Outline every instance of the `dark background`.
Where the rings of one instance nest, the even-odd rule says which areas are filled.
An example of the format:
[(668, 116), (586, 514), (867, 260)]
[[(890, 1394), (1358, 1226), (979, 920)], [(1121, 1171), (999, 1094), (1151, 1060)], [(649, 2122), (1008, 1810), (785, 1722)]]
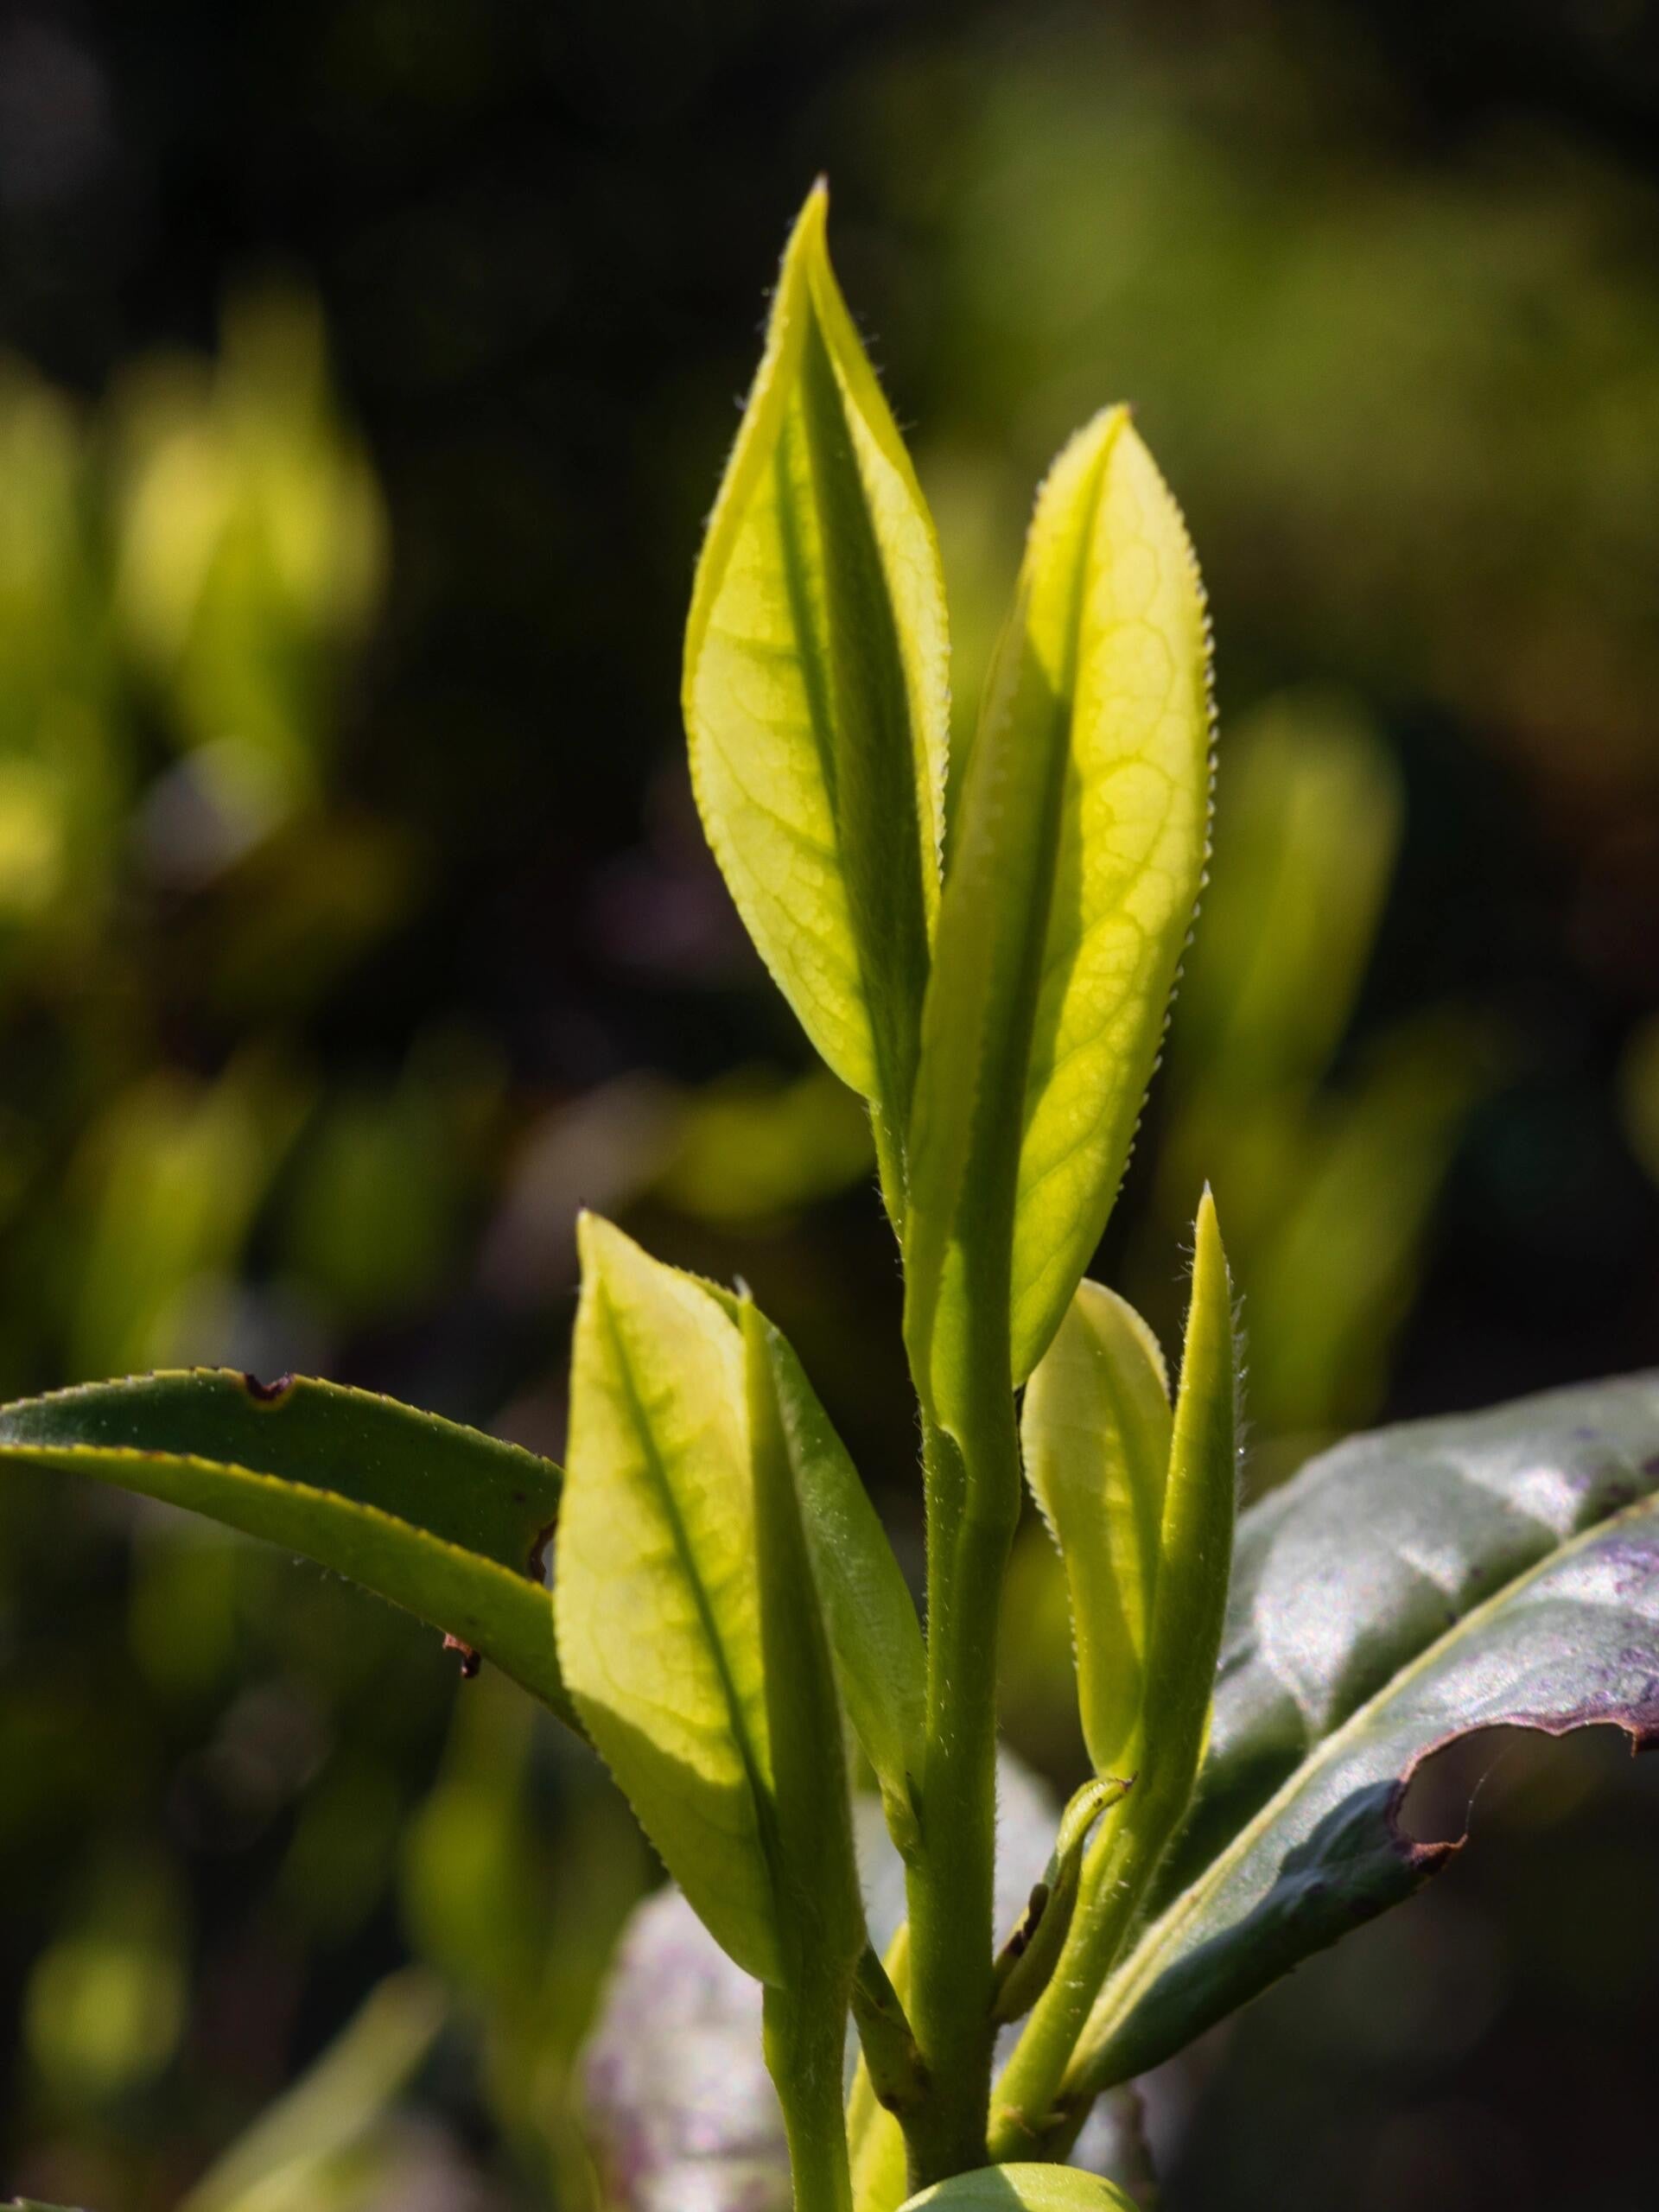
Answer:
[[(939, 514), (969, 708), (1036, 478), (1070, 428), (1125, 397), (1185, 508), (1211, 594), (1221, 718), (1217, 915), (1102, 1264), (1169, 1330), (1198, 1176), (1241, 1222), (1259, 1484), (1344, 1426), (1482, 1402), (1659, 1358), (1659, 21), (1644, 0), (1499, 6), (690, 4), (47, 5), (0, 6), (0, 1376), (9, 1394), (164, 1360), (323, 1369), (559, 1451), (576, 1203), (616, 1211), (664, 1255), (747, 1280), (796, 1341), (906, 1546), (918, 1519), (892, 1261), (848, 1103), (823, 1082), (740, 932), (690, 813), (676, 700), (688, 583), (788, 222), (816, 173), (830, 175), (836, 263)], [(611, 1930), (649, 1872), (603, 1782), (482, 1683), (460, 1701), (435, 1641), (303, 1571), (148, 1514), (17, 1478), (0, 1504), (1, 2182), (118, 2211), (167, 2205), (406, 1955), (440, 1974), (452, 2012), (415, 2100), (423, 2206), (583, 2202), (566, 2075)], [(1203, 2058), (1166, 2195), (1181, 2207), (1646, 2207), (1659, 2184), (1644, 2110), (1659, 2045), (1659, 1783), (1605, 1739), (1503, 1754), (1466, 1853), (1433, 1895), (1306, 1971)], [(1010, 1603), (1010, 1731), (1060, 1781), (1073, 1758), (1046, 1562), (1027, 1544)], [(1317, 887), (1256, 1032), (1227, 1041), (1255, 915), (1301, 869)], [(415, 2203), (415, 2183), (344, 2176), (308, 2202)]]

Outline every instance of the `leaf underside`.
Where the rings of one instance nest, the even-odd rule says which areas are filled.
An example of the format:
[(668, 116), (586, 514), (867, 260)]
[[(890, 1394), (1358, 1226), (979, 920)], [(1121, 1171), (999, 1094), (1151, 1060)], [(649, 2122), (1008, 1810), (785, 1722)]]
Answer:
[(315, 1380), (287, 1378), (268, 1387), (230, 1370), (194, 1370), (86, 1386), (0, 1408), (0, 1461), (90, 1477), (195, 1511), (309, 1558), (417, 1615), (499, 1666), (576, 1726), (559, 1674), (543, 1556), (559, 1507), (560, 1472), (535, 1454), (388, 1399)]
[(785, 1954), (767, 1849), (772, 1766), (764, 1679), (741, 1333), (702, 1284), (653, 1261), (612, 1225), (588, 1215), (579, 1224), (583, 1278), (573, 1355), (569, 1446), (555, 1580), (560, 1660), (579, 1712), (658, 1853), (722, 1948), (759, 1980), (779, 1981)]
[(1459, 1847), (1459, 1841), (1415, 1843), (1400, 1831), (1399, 1811), (1412, 1775), (1431, 1753), (1478, 1730), (1515, 1725), (1556, 1735), (1597, 1723), (1619, 1726), (1640, 1750), (1659, 1733), (1659, 1375), (1552, 1392), (1479, 1415), (1416, 1423), (1355, 1439), (1311, 1463), (1293, 1482), (1243, 1516), (1209, 1754), (1196, 1811), (1163, 1882), (1164, 1907), (1098, 2000), (1066, 2086), (1078, 2094), (1143, 2073), (1345, 1930), (1408, 1896)]

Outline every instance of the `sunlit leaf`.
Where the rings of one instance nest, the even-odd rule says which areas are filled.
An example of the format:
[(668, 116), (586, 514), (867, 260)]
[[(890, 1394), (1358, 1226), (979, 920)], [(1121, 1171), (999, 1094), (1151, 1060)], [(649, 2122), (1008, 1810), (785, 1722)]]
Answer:
[(576, 1726), (559, 1672), (542, 1556), (559, 1506), (559, 1471), (530, 1452), (388, 1399), (317, 1381), (286, 1377), (269, 1387), (232, 1372), (202, 1369), (87, 1386), (0, 1408), (0, 1460), (81, 1474), (193, 1510), (315, 1560), (410, 1611), (493, 1662)]
[(573, 1353), (569, 1444), (556, 1581), (560, 1658), (577, 1709), (658, 1853), (717, 1940), (742, 1967), (765, 1981), (780, 1979), (785, 1954), (766, 1847), (773, 1769), (764, 1683), (741, 1333), (703, 1286), (652, 1260), (619, 1230), (588, 1214), (579, 1228), (583, 1273)]
[(1164, 1889), (1164, 1908), (1103, 1993), (1066, 2084), (1074, 2096), (1146, 2069), (1346, 1929), (1407, 1897), (1459, 1847), (1409, 1840), (1397, 1818), (1408, 1783), (1426, 1756), (1480, 1728), (1521, 1725), (1555, 1735), (1598, 1722), (1620, 1726), (1638, 1746), (1659, 1736), (1655, 1670), (1659, 1594), (1659, 1375), (1556, 1392), (1483, 1414), (1412, 1424), (1352, 1440), (1322, 1458), (1244, 1517), (1208, 1764), (1194, 1819)]
[(1023, 1382), (1052, 1337), (1103, 1227), (1127, 1160), (1201, 878), (1207, 838), (1211, 737), (1204, 598), (1179, 513), (1122, 408), (1103, 413), (1064, 450), (1039, 495), (1014, 602), (965, 771), (940, 913), (910, 1129), (906, 1338), (923, 1399), (947, 1429), (958, 1427), (975, 1391)]
[(686, 639), (683, 695), (694, 785), (709, 837), (750, 934), (825, 1061), (873, 1103), (885, 1185), (895, 1212), (903, 1201), (900, 1157), (937, 897), (948, 734), (946, 617), (935, 534), (906, 450), (838, 290), (826, 247), (827, 193), (821, 185), (810, 196), (785, 256), (761, 364), (702, 551)]
[[(667, 1865), (724, 1948), (760, 1979), (777, 1980), (785, 1970), (774, 1864), (777, 1778), (765, 1691), (742, 1300), (652, 1260), (613, 1226), (588, 1215), (580, 1228), (585, 1273), (574, 1355), (570, 1462), (558, 1545), (557, 1606), (561, 1651), (576, 1706)], [(814, 1580), (843, 1699), (903, 1784), (921, 1657), (913, 1607), (868, 1499), (786, 1342), (757, 1314), (751, 1325), (768, 1363)], [(819, 1755), (840, 1758), (839, 1732)]]
[(1135, 2212), (1134, 2202), (1113, 2184), (1077, 2170), (1051, 2164), (1001, 2164), (955, 2177), (908, 2199), (902, 2212)]
[(1105, 1287), (1085, 1280), (1028, 1385), (1021, 1416), (1027, 1475), (1061, 1554), (1067, 1583), (1084, 1740), (1097, 1773), (1132, 1772), (1138, 1760), (1144, 1700), (1144, 1656), (1156, 1573), (1173, 1421), (1163, 1355), (1151, 1330), (1131, 1306)]

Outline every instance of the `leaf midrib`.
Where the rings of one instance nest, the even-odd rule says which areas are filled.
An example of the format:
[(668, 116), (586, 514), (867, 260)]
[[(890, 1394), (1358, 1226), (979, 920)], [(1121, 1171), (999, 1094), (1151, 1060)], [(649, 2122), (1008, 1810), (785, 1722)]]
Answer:
[(772, 1798), (759, 1766), (744, 1708), (731, 1673), (728, 1655), (671, 1483), (669, 1479), (636, 1381), (626, 1340), (610, 1298), (601, 1285), (598, 1289), (598, 1301), (626, 1394), (631, 1419), (666, 1520), (683, 1573), (691, 1588), (700, 1624), (711, 1656), (755, 1813), (758, 1834), (775, 1895), (777, 1852), (772, 1819)]

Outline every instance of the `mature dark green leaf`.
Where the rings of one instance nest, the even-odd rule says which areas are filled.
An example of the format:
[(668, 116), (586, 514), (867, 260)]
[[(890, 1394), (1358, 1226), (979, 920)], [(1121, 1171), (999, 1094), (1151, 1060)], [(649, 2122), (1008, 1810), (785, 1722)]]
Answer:
[(383, 1397), (321, 1382), (286, 1377), (270, 1386), (227, 1370), (197, 1370), (86, 1386), (0, 1408), (0, 1460), (82, 1474), (195, 1510), (307, 1556), (412, 1611), (497, 1664), (576, 1726), (559, 1673), (542, 1557), (557, 1512), (562, 1478), (556, 1468), (528, 1452)]
[(1244, 1517), (1202, 1800), (1164, 1891), (1166, 1905), (1102, 1994), (1066, 2082), (1072, 2097), (1145, 2070), (1347, 1929), (1408, 1896), (1459, 1846), (1409, 1840), (1397, 1818), (1409, 1779), (1428, 1754), (1479, 1729), (1510, 1724), (1558, 1734), (1599, 1722), (1620, 1726), (1639, 1749), (1659, 1734), (1659, 1375), (1552, 1393), (1471, 1417), (1418, 1423), (1354, 1440), (1322, 1458)]

